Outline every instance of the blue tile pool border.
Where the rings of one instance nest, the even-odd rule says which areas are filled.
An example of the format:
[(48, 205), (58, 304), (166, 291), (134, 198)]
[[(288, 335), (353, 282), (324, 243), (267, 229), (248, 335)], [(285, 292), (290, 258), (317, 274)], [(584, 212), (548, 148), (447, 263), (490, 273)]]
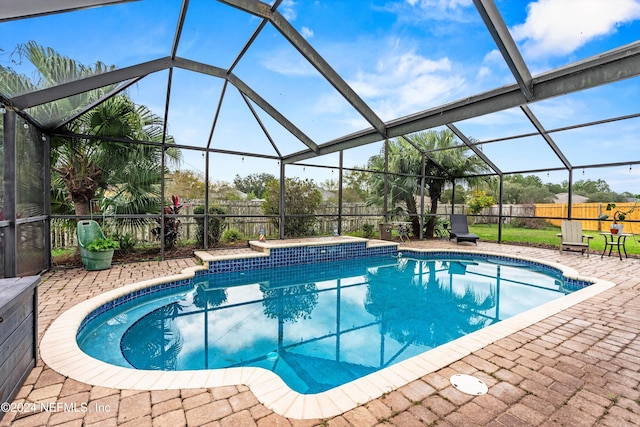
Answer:
[(193, 280), (190, 278), (175, 281), (171, 281), (139, 289), (110, 301), (100, 306), (88, 314), (83, 320), (79, 327), (76, 335), (78, 336), (90, 322), (99, 316), (121, 305), (133, 300), (143, 297), (155, 294), (159, 292), (185, 287), (186, 288), (192, 286)]
[(584, 288), (593, 284), (593, 282), (566, 277), (560, 269), (540, 262), (514, 257), (474, 252), (473, 253), (463, 252), (441, 251), (430, 251), (426, 252), (422, 251), (402, 250), (398, 253), (404, 257), (408, 257), (423, 260), (436, 260), (449, 259), (453, 257), (457, 259), (482, 260), (508, 266), (524, 267), (531, 267), (543, 272), (556, 275), (562, 277), (564, 283), (563, 287), (567, 290), (572, 291), (578, 290)]
[(374, 256), (397, 255), (398, 245), (372, 246), (368, 248), (365, 240), (361, 242), (345, 243), (326, 245), (312, 245), (274, 248), (270, 248), (270, 255), (266, 257), (257, 257), (210, 261), (208, 271), (198, 272), (198, 275), (238, 272), (275, 268), (285, 266), (304, 264), (311, 264)]

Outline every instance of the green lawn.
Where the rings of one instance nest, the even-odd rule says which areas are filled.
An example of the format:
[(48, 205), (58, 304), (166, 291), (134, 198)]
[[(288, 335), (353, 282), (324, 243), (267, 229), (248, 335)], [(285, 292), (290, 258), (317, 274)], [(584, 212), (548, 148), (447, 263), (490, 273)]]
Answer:
[[(505, 243), (524, 243), (559, 247), (560, 239), (556, 234), (560, 233), (560, 228), (551, 226), (544, 229), (532, 229), (513, 227), (505, 224), (502, 231), (502, 241)], [(489, 241), (497, 241), (498, 235), (498, 229), (497, 224), (477, 224), (469, 226), (470, 232), (477, 234), (482, 240)], [(603, 251), (604, 247), (604, 237), (599, 235), (598, 231), (585, 231), (584, 234), (594, 236), (590, 244), (591, 251)], [(640, 255), (640, 235), (627, 237), (626, 244), (626, 250), (628, 254)]]

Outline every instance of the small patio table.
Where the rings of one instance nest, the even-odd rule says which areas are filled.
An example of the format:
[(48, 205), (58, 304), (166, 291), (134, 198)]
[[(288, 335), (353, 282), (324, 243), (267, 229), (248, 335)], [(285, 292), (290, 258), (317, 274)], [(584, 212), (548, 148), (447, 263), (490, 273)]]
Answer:
[(613, 234), (609, 232), (598, 233), (605, 239), (605, 243), (604, 250), (601, 256), (601, 259), (607, 251), (607, 247), (609, 251), (607, 255), (611, 256), (612, 248), (616, 247), (621, 261), (622, 259), (622, 252), (624, 252), (626, 258), (628, 258), (625, 246), (626, 238), (633, 235), (631, 234), (623, 233)]

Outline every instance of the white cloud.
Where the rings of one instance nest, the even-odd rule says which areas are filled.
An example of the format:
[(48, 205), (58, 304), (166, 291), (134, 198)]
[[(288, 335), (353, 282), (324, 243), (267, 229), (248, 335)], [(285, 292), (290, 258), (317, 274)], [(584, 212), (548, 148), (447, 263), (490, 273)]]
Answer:
[[(457, 98), (459, 93), (464, 90), (467, 83), (462, 74), (464, 70), (447, 58), (432, 59), (419, 55), (414, 48), (400, 47), (400, 41), (388, 41), (389, 50), (382, 50), (384, 53), (368, 67), (344, 76), (350, 86), (374, 111), (383, 121), (395, 119)], [(350, 106), (339, 93), (332, 91), (320, 96), (314, 104), (314, 112), (319, 115), (328, 114), (355, 131), (372, 126)]]
[(514, 79), (506, 64), (502, 55), (499, 50), (493, 49), (485, 55), (482, 61), (482, 65), (478, 69), (475, 77), (479, 80), (483, 80), (488, 77), (493, 78), (496, 83), (506, 84), (513, 83)]
[(419, 22), (425, 20), (448, 21), (465, 21), (468, 19), (467, 14), (472, 8), (472, 0), (405, 0), (402, 2), (393, 2), (385, 5), (384, 9), (398, 14), (401, 20), (412, 22)]
[(423, 9), (437, 9), (441, 11), (446, 10), (452, 10), (457, 8), (470, 6), (472, 4), (472, 0), (405, 0), (411, 6), (417, 6)]
[(278, 10), (288, 21), (292, 21), (296, 19), (297, 13), (295, 9), (296, 3), (294, 0), (284, 0), (279, 7)]
[(353, 89), (361, 96), (366, 99), (383, 120), (390, 120), (453, 99), (452, 94), (457, 92), (465, 83), (464, 77), (454, 72), (451, 61), (447, 57), (436, 60), (432, 60), (416, 54), (413, 50), (387, 55), (379, 59), (373, 71), (361, 71), (349, 82)]
[(317, 76), (318, 74), (314, 68), (306, 60), (306, 59), (292, 50), (287, 50), (283, 49), (281, 50), (271, 51), (261, 60), (261, 64), (267, 69), (282, 75), (293, 76)]
[(529, 57), (536, 58), (569, 54), (596, 38), (617, 32), (617, 26), (640, 18), (640, 2), (636, 0), (539, 0), (529, 4), (527, 8), (527, 17), (525, 23), (512, 27), (512, 33), (516, 41), (523, 43), (523, 53)]
[(313, 30), (305, 26), (303, 26), (300, 31), (301, 35), (306, 39), (308, 39), (314, 36), (314, 34)]
[(477, 74), (477, 78), (479, 79), (483, 79), (483, 78), (491, 75), (491, 70), (489, 67), (483, 66), (481, 67), (480, 67)]
[(491, 63), (495, 64), (498, 63), (503, 64), (504, 60), (502, 55), (498, 49), (494, 49), (487, 53), (483, 59), (483, 63)]

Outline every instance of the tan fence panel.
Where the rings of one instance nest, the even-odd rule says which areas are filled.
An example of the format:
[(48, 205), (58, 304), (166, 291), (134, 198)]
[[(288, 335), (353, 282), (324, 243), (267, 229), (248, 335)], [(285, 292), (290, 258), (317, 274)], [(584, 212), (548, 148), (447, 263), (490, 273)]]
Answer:
[[(581, 221), (583, 230), (600, 231), (608, 231), (614, 212), (618, 210), (623, 211), (630, 211), (636, 204), (630, 201), (629, 203), (616, 203), (616, 208), (611, 211), (606, 210), (607, 203), (578, 203), (572, 205), (572, 217)], [(535, 216), (543, 218), (557, 217), (564, 218), (568, 216), (568, 204), (535, 204)], [(640, 221), (640, 209), (639, 209), (626, 216), (625, 223), (627, 228), (626, 232), (632, 233), (636, 231), (640, 231), (640, 225), (631, 223), (627, 223), (627, 221)], [(553, 225), (560, 226), (562, 219), (548, 219), (547, 221)], [(602, 221), (597, 219), (601, 214), (605, 214), (609, 215), (609, 219)]]
[[(565, 204), (536, 204), (535, 207), (534, 216), (541, 218), (551, 218), (562, 217), (566, 218), (567, 214), (568, 206)], [(561, 220), (551, 219), (547, 219), (547, 222), (560, 227)]]

